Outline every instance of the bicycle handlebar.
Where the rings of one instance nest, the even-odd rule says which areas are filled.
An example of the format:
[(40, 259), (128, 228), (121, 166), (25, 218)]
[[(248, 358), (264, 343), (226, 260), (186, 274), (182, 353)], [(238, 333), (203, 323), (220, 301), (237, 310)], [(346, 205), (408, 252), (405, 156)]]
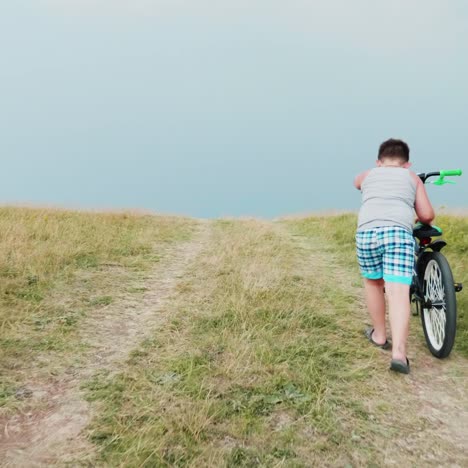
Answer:
[(427, 179), (438, 175), (439, 179), (432, 183), (435, 185), (443, 185), (449, 183), (453, 184), (456, 182), (450, 181), (443, 179), (447, 176), (462, 176), (462, 169), (457, 169), (453, 170), (444, 170), (433, 172), (426, 173), (422, 173), (416, 174), (419, 176), (423, 183), (425, 183)]

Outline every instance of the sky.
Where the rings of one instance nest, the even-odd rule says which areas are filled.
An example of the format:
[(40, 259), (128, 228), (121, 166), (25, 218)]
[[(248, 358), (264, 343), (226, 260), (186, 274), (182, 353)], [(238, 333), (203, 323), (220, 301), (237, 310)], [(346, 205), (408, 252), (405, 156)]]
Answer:
[(409, 143), (415, 172), (460, 168), (466, 169), (466, 176), (457, 179), (457, 185), (428, 186), (428, 194), (436, 207), (468, 208), (468, 3), (464, 0), (394, 0), (390, 2), (334, 0), (91, 0), (0, 0), (0, 204), (35, 204), (90, 209), (137, 209), (199, 217), (244, 216), (273, 217), (321, 211), (358, 210), (361, 194), (351, 186), (354, 175), (374, 165), (379, 144), (389, 137), (401, 138)]

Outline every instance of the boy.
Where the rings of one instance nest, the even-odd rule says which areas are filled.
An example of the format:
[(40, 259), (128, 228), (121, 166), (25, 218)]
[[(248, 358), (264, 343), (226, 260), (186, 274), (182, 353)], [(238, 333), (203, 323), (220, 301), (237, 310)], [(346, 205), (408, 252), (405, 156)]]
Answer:
[(406, 347), (409, 327), (410, 309), (409, 290), (412, 280), (414, 261), (414, 239), (412, 235), (415, 210), (419, 222), (430, 224), (434, 218), (434, 211), (428, 198), (424, 185), (417, 175), (409, 170), (409, 147), (403, 140), (389, 139), (381, 144), (378, 155), (377, 166), (357, 176), (354, 181), (355, 187), (362, 192), (362, 205), (359, 213), (356, 240), (358, 261), (364, 281), (367, 307), (374, 327), (366, 331), (367, 338), (375, 345), (385, 349), (391, 347), (386, 338), (384, 290), (387, 295), (389, 308), (389, 316), (392, 339), (392, 359), (389, 369), (407, 374), (410, 369)]

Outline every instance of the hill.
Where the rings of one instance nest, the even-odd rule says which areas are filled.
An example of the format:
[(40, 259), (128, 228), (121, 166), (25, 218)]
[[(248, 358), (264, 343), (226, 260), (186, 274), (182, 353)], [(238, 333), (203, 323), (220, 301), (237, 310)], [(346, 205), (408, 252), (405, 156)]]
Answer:
[[(460, 316), (456, 346), (449, 360), (437, 361), (426, 349), (418, 317), (411, 322), (410, 355), (413, 365), (410, 377), (388, 373), (389, 354), (369, 346), (361, 334), (368, 320), (363, 305), (361, 284), (354, 258), (354, 214), (273, 221), (247, 220), (200, 220), (121, 213), (97, 214), (14, 208), (0, 208), (1, 341), (0, 396), (0, 459), (13, 466), (87, 465), (126, 466), (254, 466), (467, 465), (468, 375), (468, 326), (466, 293), (458, 296)], [(445, 250), (458, 281), (467, 283), (468, 219), (442, 215), (436, 222), (444, 228), (449, 245)]]

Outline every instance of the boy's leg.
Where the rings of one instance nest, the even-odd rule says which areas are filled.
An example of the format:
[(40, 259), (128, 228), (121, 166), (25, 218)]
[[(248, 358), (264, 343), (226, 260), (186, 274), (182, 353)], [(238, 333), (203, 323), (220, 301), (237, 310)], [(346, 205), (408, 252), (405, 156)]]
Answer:
[(372, 339), (376, 344), (383, 345), (386, 341), (385, 312), (384, 282), (382, 278), (383, 273), (382, 258), (382, 252), (377, 239), (377, 232), (374, 228), (369, 230), (359, 231), (356, 234), (357, 258), (364, 281), (367, 308), (372, 321), (373, 328)]
[(410, 296), (409, 291), (412, 280), (414, 267), (414, 239), (411, 233), (400, 228), (390, 228), (381, 234), (385, 248), (385, 252), (383, 258), (383, 277), (385, 281), (385, 288), (388, 300), (390, 325), (392, 336), (392, 358), (406, 362), (407, 356), (407, 342), (409, 329), (410, 311)]
[(391, 282), (385, 282), (385, 290), (387, 295), (389, 307), (389, 317), (392, 336), (392, 358), (406, 362), (407, 354), (407, 342), (409, 330), (410, 310), (409, 290), (410, 286), (406, 284)]
[(372, 332), (372, 340), (378, 344), (384, 344), (386, 340), (385, 311), (384, 283), (383, 279), (378, 279), (374, 280), (365, 278), (364, 281), (365, 290), (367, 307), (371, 318), (374, 331)]

